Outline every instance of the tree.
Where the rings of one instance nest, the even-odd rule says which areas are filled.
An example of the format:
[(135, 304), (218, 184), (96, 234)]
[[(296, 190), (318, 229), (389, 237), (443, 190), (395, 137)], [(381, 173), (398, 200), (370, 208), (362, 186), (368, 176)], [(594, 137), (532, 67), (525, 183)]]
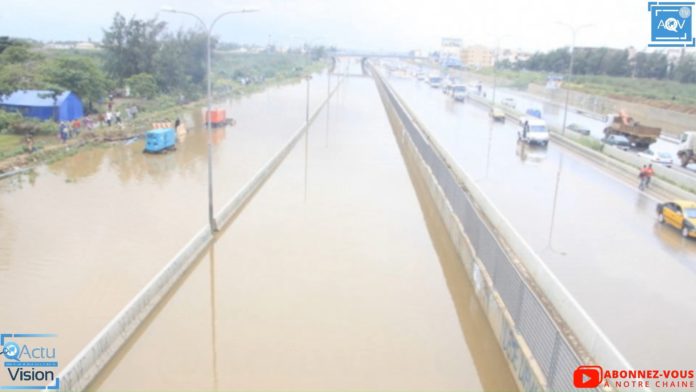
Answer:
[(158, 93), (158, 89), (156, 81), (154, 77), (151, 74), (142, 73), (134, 75), (125, 80), (126, 85), (130, 88), (131, 93), (135, 96), (143, 98), (151, 99)]
[(55, 91), (60, 89), (72, 91), (82, 98), (88, 105), (88, 109), (92, 110), (93, 102), (97, 101), (106, 95), (111, 86), (109, 81), (104, 73), (95, 63), (92, 59), (74, 56), (66, 57), (54, 58), (42, 67), (43, 79), (49, 86), (53, 84)]
[(6, 48), (0, 54), (0, 64), (16, 64), (25, 63), (34, 60), (39, 60), (43, 57), (36, 53), (31, 52), (29, 48), (23, 45), (13, 45)]
[(668, 62), (667, 56), (665, 54), (656, 52), (650, 53), (641, 52), (636, 54), (634, 61), (635, 72), (634, 76), (641, 78), (650, 78), (663, 79), (667, 76)]
[(671, 78), (682, 83), (696, 83), (696, 57), (692, 55), (683, 55), (679, 61), (676, 65), (672, 73)]
[[(155, 77), (161, 90), (167, 92), (194, 90), (202, 90), (206, 80), (207, 34), (202, 31), (180, 31), (175, 34), (166, 35), (161, 43), (160, 49), (155, 58)], [(213, 39), (211, 43), (211, 49), (215, 47), (217, 40)]]
[(24, 64), (8, 64), (0, 67), (0, 96), (9, 94), (18, 90), (34, 89), (40, 86), (40, 81), (38, 77), (38, 73), (34, 71), (33, 67), (29, 67)]
[(25, 43), (16, 39), (8, 37), (9, 36), (0, 36), (0, 53), (1, 53), (6, 49), (12, 46), (26, 45), (25, 44)]
[(105, 67), (108, 73), (120, 82), (129, 77), (141, 73), (155, 73), (155, 57), (160, 47), (159, 37), (166, 27), (166, 23), (157, 21), (157, 19), (143, 20), (132, 17), (128, 22), (120, 13), (116, 13), (111, 26), (108, 30), (104, 30), (104, 35), (102, 43), (105, 53)]

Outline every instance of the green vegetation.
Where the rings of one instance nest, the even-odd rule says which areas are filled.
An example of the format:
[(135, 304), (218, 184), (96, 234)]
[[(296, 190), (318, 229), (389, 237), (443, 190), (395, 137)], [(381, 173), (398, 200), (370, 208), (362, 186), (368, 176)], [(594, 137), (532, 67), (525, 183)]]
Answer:
[[(680, 58), (670, 61), (665, 53), (657, 52), (639, 52), (632, 55), (629, 51), (602, 47), (603, 48), (576, 48), (574, 56), (573, 76), (565, 85), (571, 89), (592, 94), (633, 101), (641, 101), (661, 107), (669, 107), (680, 110), (689, 108), (673, 107), (679, 105), (692, 106), (696, 104), (696, 55), (685, 52)], [(537, 52), (525, 61), (514, 63), (502, 61), (497, 64), (499, 78), (506, 79), (511, 86), (524, 89), (529, 83), (545, 84), (548, 74), (566, 74), (570, 60), (569, 48), (560, 48), (545, 53)], [(482, 74), (492, 75), (493, 69), (481, 70)]]
[[(526, 89), (530, 83), (545, 84), (548, 74), (540, 72), (522, 70), (498, 69), (497, 74), (498, 82), (507, 86), (519, 89)], [(482, 68), (475, 73), (492, 77), (494, 74), (494, 68)]]
[[(574, 54), (573, 75), (603, 75), (621, 77), (632, 77), (656, 79), (661, 80), (665, 79), (685, 83), (696, 83), (696, 58), (694, 54), (684, 53), (677, 61), (670, 62), (666, 54), (658, 52), (641, 52), (632, 54), (627, 50), (599, 47), (601, 48), (576, 48)], [(545, 53), (537, 52), (525, 61), (518, 62), (513, 64), (508, 61), (502, 61), (498, 64), (499, 68), (559, 73), (563, 74), (567, 71), (570, 61), (570, 52), (568, 48), (559, 48)]]
[[(136, 105), (139, 110), (137, 119), (130, 121), (125, 128), (101, 128), (96, 132), (81, 135), (74, 145), (83, 145), (83, 139), (93, 142), (108, 140), (143, 131), (150, 123), (175, 118), (185, 105), (196, 102), (205, 96), (207, 71), (207, 34), (201, 30), (167, 32), (165, 23), (155, 19), (143, 20), (133, 17), (128, 20), (118, 13), (114, 17), (111, 26), (105, 30), (100, 50), (63, 50), (42, 48), (40, 43), (0, 37), (0, 96), (19, 90), (46, 90), (53, 98), (66, 91), (72, 91), (82, 98), (86, 114), (105, 113), (110, 96), (114, 97), (112, 112), (120, 111), (124, 119), (125, 110)], [(212, 38), (213, 58), (213, 92), (216, 97), (243, 94), (256, 91), (268, 85), (295, 79), (324, 67), (325, 63), (318, 61), (324, 54), (324, 48), (307, 48), (311, 55), (296, 53), (278, 53), (271, 49), (260, 53), (240, 53), (241, 46), (234, 44), (223, 45), (226, 50), (215, 50), (218, 41)], [(57, 125), (53, 122), (24, 118), (19, 114), (0, 111), (0, 134), (4, 139), (0, 155), (1, 159), (22, 153), (26, 135), (44, 139), (40, 143), (35, 141), (34, 146), (47, 146), (46, 150), (33, 154), (33, 159), (57, 155), (50, 145), (57, 144)]]
[[(669, 80), (663, 80), (640, 78), (620, 77), (604, 75), (574, 75), (571, 83), (566, 83), (566, 87), (580, 92), (632, 101), (647, 101), (646, 103), (661, 107), (674, 104), (690, 106), (696, 105), (696, 85)], [(530, 83), (545, 84), (548, 76), (546, 72), (504, 69), (498, 69), (498, 78), (500, 83), (514, 88), (525, 89)], [(483, 75), (493, 76), (493, 68), (486, 68), (476, 72)]]
[(612, 77), (600, 75), (588, 75), (574, 77), (569, 88), (588, 93), (618, 98), (638, 98), (657, 101), (670, 102), (685, 105), (696, 105), (696, 85), (667, 80), (643, 79), (637, 79), (622, 77)]
[(23, 141), (21, 136), (16, 135), (12, 135), (0, 134), (0, 159), (7, 157), (16, 155), (23, 152)]

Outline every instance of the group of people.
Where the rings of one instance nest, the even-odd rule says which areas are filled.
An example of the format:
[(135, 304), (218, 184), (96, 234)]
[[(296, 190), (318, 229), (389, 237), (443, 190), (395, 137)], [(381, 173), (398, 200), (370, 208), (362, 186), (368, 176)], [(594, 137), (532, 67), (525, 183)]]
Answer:
[(639, 189), (642, 190), (646, 189), (649, 185), (652, 177), (654, 175), (654, 171), (651, 163), (647, 165), (642, 165), (644, 166), (640, 169), (639, 176), (640, 180)]
[[(71, 121), (60, 121), (58, 128), (58, 137), (64, 144), (67, 140), (79, 135), (82, 129), (85, 129), (91, 131), (95, 128), (105, 125), (109, 127), (113, 125), (122, 125), (121, 111), (115, 111), (109, 110), (104, 113), (100, 113), (95, 117), (89, 116)], [(138, 107), (134, 105), (126, 108), (127, 119), (131, 120), (137, 116), (138, 111)]]
[(94, 127), (94, 123), (90, 117), (86, 117), (82, 119), (76, 119), (70, 122), (66, 121), (60, 121), (58, 129), (58, 137), (65, 143), (69, 138), (75, 137), (79, 135), (83, 127), (91, 131)]

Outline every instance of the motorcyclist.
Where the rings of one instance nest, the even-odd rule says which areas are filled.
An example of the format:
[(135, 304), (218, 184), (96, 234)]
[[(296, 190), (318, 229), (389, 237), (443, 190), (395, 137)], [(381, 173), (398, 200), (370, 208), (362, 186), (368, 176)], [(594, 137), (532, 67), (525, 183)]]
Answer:
[(645, 172), (645, 186), (646, 188), (649, 187), (651, 180), (651, 179), (654, 174), (654, 170), (652, 166), (652, 164), (649, 164), (646, 169)]

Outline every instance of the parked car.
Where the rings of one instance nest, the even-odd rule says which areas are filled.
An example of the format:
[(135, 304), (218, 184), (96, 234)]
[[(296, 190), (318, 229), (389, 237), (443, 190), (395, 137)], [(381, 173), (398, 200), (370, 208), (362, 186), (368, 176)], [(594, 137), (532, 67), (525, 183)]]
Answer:
[(433, 88), (440, 88), (441, 84), (442, 84), (443, 78), (439, 76), (430, 76), (428, 79), (428, 84)]
[(452, 93), (451, 91), (452, 98), (456, 101), (462, 102), (467, 98), (468, 94), (468, 92), (466, 87), (467, 86), (459, 84), (461, 85), (454, 85), (452, 88)]
[(606, 144), (615, 146), (624, 150), (628, 150), (631, 145), (629, 139), (624, 136), (620, 135), (609, 135), (602, 139), (602, 142)]
[(516, 103), (514, 99), (509, 97), (508, 97), (501, 99), (501, 104), (508, 107), (513, 108), (513, 109), (516, 108)]
[(535, 117), (541, 119), (542, 119), (542, 114), (540, 109), (532, 108), (528, 108), (526, 111), (526, 115), (529, 117)]
[(571, 123), (565, 128), (567, 129), (574, 132), (584, 135), (589, 136), (590, 134), (591, 133), (589, 129), (581, 125), (575, 123)]
[(489, 113), (490, 117), (494, 120), (493, 121), (505, 122), (506, 116), (504, 112), (501, 109), (497, 108), (492, 108)]
[(658, 204), (657, 209), (658, 218), (659, 222), (668, 224), (680, 230), (682, 237), (696, 237), (696, 202), (681, 200), (667, 202)]
[(648, 149), (637, 154), (642, 157), (649, 160), (650, 162), (664, 165), (668, 167), (671, 167), (673, 163), (673, 158), (669, 153), (665, 152), (657, 152), (650, 150), (652, 149)]

